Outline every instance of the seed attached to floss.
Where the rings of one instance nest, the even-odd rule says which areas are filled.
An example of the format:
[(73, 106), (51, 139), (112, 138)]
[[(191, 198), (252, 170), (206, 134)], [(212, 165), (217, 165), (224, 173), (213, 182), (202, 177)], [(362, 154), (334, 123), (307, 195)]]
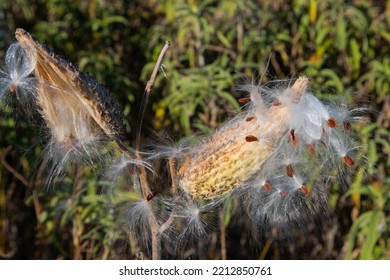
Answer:
[(345, 164), (349, 167), (353, 167), (355, 163), (354, 160), (349, 156), (347, 155), (343, 157)]
[(292, 164), (288, 164), (287, 166), (286, 164), (286, 173), (288, 177), (292, 178), (294, 175), (294, 171), (292, 166), (290, 165)]
[(11, 84), (9, 88), (10, 93), (15, 93), (16, 91), (16, 89), (15, 85)]
[(152, 192), (148, 194), (147, 197), (147, 201), (149, 201), (155, 197), (157, 193), (158, 192)]
[(281, 191), (280, 194), (281, 198), (285, 198), (287, 196), (288, 192), (284, 191)]
[[(251, 100), (255, 101), (248, 108), (248, 115), (236, 117), (236, 121), (229, 122), (209, 137), (192, 148), (191, 158), (186, 169), (180, 169), (178, 173), (178, 185), (195, 199), (211, 199), (223, 196), (233, 189), (244, 185), (253, 180), (255, 176), (261, 172), (266, 161), (271, 160), (272, 156), (277, 150), (280, 137), (284, 137), (291, 129), (289, 124), (284, 121), (290, 115), (289, 110), (284, 103), (277, 107), (268, 105), (268, 99), (264, 100), (259, 91), (255, 92), (250, 90), (251, 98), (241, 98), (240, 102)], [(290, 87), (284, 93), (299, 103), (302, 93), (298, 92), (304, 90), (308, 79), (300, 78)], [(261, 119), (265, 116), (267, 121), (250, 121), (251, 116)]]
[(251, 100), (250, 97), (242, 97), (244, 98), (240, 98), (238, 99), (239, 103), (246, 103), (250, 101)]
[(277, 99), (275, 101), (274, 99), (273, 106), (279, 106), (283, 103), (279, 102), (281, 101)]
[(330, 118), (327, 120), (327, 124), (329, 128), (334, 128), (338, 125), (337, 120), (334, 119), (334, 118)]
[(314, 156), (316, 152), (315, 147), (312, 143), (308, 143), (310, 144), (307, 144), (307, 149), (308, 147), (309, 153), (313, 156)]
[(271, 184), (267, 181), (266, 181), (263, 186), (266, 191), (266, 192), (270, 192), (272, 187), (271, 188)]
[(343, 125), (345, 132), (350, 132), (351, 128), (351, 126), (350, 122), (346, 121), (345, 122), (344, 120)]
[(295, 133), (294, 129), (291, 129), (290, 134), (290, 136), (291, 144), (293, 148), (297, 147), (298, 143), (298, 139), (296, 134)]
[(246, 122), (249, 122), (253, 120), (254, 119), (256, 118), (253, 116), (249, 117), (246, 119)]
[(245, 137), (246, 142), (254, 142), (259, 141), (257, 137), (253, 135), (249, 135)]
[(307, 186), (305, 185), (301, 185), (300, 189), (305, 195), (306, 196), (310, 195), (309, 194), (309, 190)]

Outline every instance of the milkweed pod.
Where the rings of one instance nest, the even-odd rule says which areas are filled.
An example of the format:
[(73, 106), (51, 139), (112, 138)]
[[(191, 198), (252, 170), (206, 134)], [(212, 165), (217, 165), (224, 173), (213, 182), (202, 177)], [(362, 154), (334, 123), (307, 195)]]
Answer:
[[(87, 74), (82, 72), (75, 66), (69, 62), (55, 54), (49, 49), (34, 39), (29, 33), (22, 29), (16, 29), (16, 38), (23, 47), (28, 46), (34, 49), (36, 53), (37, 62), (33, 73), (38, 80), (37, 97), (37, 101), (41, 115), (46, 122), (50, 130), (55, 141), (59, 142), (76, 141), (89, 141), (96, 138), (113, 137), (118, 137), (123, 130), (123, 125), (122, 116), (120, 111), (107, 90), (93, 79)], [(30, 48), (25, 50), (30, 53)]]
[[(248, 114), (239, 116), (224, 125), (211, 136), (192, 148), (187, 155), (188, 159), (179, 170), (178, 185), (195, 199), (213, 199), (228, 194), (231, 190), (244, 185), (261, 171), (263, 165), (274, 153), (280, 139), (284, 137), (289, 130), (285, 121), (288, 111), (282, 102), (280, 106), (266, 106), (262, 99), (261, 93), (249, 86), (251, 93), (251, 102)], [(299, 99), (301, 95), (300, 91), (306, 88), (307, 79), (301, 77), (287, 90), (293, 99)], [(248, 120), (248, 116), (257, 118)]]

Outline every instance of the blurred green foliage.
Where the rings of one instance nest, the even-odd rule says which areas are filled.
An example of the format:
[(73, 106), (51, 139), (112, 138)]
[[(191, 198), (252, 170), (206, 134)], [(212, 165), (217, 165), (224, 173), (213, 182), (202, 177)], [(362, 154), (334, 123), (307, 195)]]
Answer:
[[(23, 27), (39, 40), (89, 73), (108, 88), (122, 107), (128, 124), (128, 144), (133, 143), (139, 105), (143, 89), (165, 40), (171, 41), (172, 45), (165, 58), (150, 98), (145, 119), (146, 126), (162, 137), (167, 130), (175, 137), (189, 136), (198, 132), (206, 133), (239, 110), (237, 85), (247, 82), (263, 82), (306, 75), (311, 79), (311, 86), (321, 98), (334, 99), (341, 95), (356, 104), (366, 104), (372, 109), (371, 124), (357, 127), (363, 147), (361, 158), (365, 160), (354, 177), (345, 179), (351, 187), (343, 194), (339, 185), (332, 188), (330, 204), (338, 227), (324, 227), (320, 237), (305, 238), (305, 245), (284, 246), (277, 243), (258, 248), (249, 242), (251, 238), (238, 228), (245, 225), (245, 221), (232, 222), (228, 206), (224, 212), (223, 229), (230, 227), (232, 241), (227, 242), (228, 258), (305, 258), (390, 259), (390, 142), (390, 2), (369, 0), (293, 0), (289, 1), (193, 0), (153, 0), (149, 1), (101, 0), (6, 0), (0, 2), (0, 57), (4, 57), (8, 45), (14, 42), (13, 35), (16, 27)], [(22, 112), (2, 104), (0, 126), (0, 258), (85, 258), (89, 259), (136, 258), (137, 249), (132, 236), (126, 229), (126, 224), (118, 224), (113, 206), (131, 198), (124, 195), (116, 202), (109, 196), (101, 195), (106, 189), (93, 170), (78, 168), (75, 174), (65, 177), (56, 187), (44, 188), (38, 161), (42, 151), (39, 128), (31, 128)], [(221, 258), (217, 240), (215, 245), (198, 258)], [(247, 247), (238, 250), (236, 238)], [(157, 136), (144, 129), (145, 138)]]

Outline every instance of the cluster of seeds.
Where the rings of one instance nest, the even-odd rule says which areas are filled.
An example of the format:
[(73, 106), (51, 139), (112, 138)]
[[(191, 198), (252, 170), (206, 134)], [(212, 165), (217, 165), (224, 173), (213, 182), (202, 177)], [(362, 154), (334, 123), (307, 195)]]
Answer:
[[(311, 180), (302, 174), (297, 174), (296, 170), (306, 167), (313, 171), (317, 168), (323, 170), (319, 173), (326, 177), (334, 167), (338, 168), (340, 163), (336, 158), (341, 158), (346, 166), (353, 167), (354, 161), (351, 154), (354, 148), (352, 139), (348, 134), (351, 128), (350, 120), (354, 120), (344, 106), (336, 107), (326, 106), (307, 90), (308, 80), (305, 76), (296, 80), (294, 84), (285, 88), (268, 89), (251, 85), (242, 87), (248, 91), (250, 96), (239, 100), (247, 103), (247, 109), (240, 115), (225, 124), (211, 136), (187, 151), (182, 160), (183, 164), (179, 170), (179, 185), (195, 199), (212, 199), (226, 194), (234, 189), (260, 182), (266, 191), (271, 192), (273, 184), (279, 186), (280, 195), (284, 197), (291, 191), (296, 189), (296, 183), (301, 182), (298, 188), (304, 195), (308, 196), (311, 188), (306, 184)], [(286, 182), (286, 186), (281, 186), (281, 181)], [(282, 176), (282, 169), (286, 177)]]
[[(325, 104), (313, 95), (308, 88), (309, 80), (302, 76), (289, 85), (279, 82), (271, 88), (249, 84), (240, 87), (249, 95), (238, 100), (245, 104), (243, 112), (224, 124), (210, 136), (192, 146), (156, 152), (146, 161), (141, 158), (139, 150), (132, 154), (120, 141), (123, 125), (122, 115), (106, 89), (70, 63), (59, 57), (35, 40), (25, 30), (16, 30), (17, 43), (10, 46), (5, 57), (5, 67), (0, 72), (0, 101), (7, 103), (9, 99), (14, 98), (23, 104), (37, 109), (50, 132), (50, 138), (47, 153), (53, 162), (52, 174), (57, 177), (67, 162), (87, 162), (93, 165), (102, 153), (114, 158), (108, 170), (113, 185), (124, 180), (117, 180), (122, 176), (130, 177), (132, 181), (123, 181), (131, 185), (136, 195), (128, 214), (134, 228), (138, 228), (141, 220), (143, 231), (151, 231), (150, 225), (162, 225), (159, 234), (165, 231), (186, 241), (188, 234), (202, 235), (211, 227), (212, 216), (228, 198), (238, 199), (251, 220), (254, 228), (261, 227), (265, 224), (287, 225), (291, 220), (302, 221), (305, 214), (314, 215), (326, 207), (328, 183), (341, 170), (353, 169), (355, 162), (354, 156), (357, 148), (351, 135), (352, 122), (359, 120), (358, 109), (350, 111), (344, 103)], [(147, 175), (153, 175), (153, 163), (156, 158), (164, 158), (169, 162), (171, 178), (162, 182), (171, 182), (170, 198), (158, 194), (152, 187), (147, 186)], [(108, 142), (116, 149), (114, 153), (104, 153)], [(148, 235), (141, 232), (141, 239)]]

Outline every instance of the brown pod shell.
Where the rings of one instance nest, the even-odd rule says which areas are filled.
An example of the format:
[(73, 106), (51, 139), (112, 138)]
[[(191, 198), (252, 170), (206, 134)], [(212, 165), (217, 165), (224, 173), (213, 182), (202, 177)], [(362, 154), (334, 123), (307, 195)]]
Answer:
[[(119, 137), (124, 130), (124, 126), (122, 114), (113, 100), (109, 92), (89, 75), (81, 71), (71, 63), (57, 55), (48, 48), (37, 41), (25, 30), (18, 28), (15, 33), (16, 38), (27, 53), (29, 48), (23, 46), (33, 47), (36, 51), (37, 55), (37, 64), (33, 73), (39, 82), (37, 90), (37, 102), (40, 108), (41, 115), (45, 120), (52, 133), (54, 138), (59, 142), (74, 140), (87, 140), (92, 139), (97, 135), (104, 135), (108, 137)], [(82, 123), (84, 130), (78, 128)]]

